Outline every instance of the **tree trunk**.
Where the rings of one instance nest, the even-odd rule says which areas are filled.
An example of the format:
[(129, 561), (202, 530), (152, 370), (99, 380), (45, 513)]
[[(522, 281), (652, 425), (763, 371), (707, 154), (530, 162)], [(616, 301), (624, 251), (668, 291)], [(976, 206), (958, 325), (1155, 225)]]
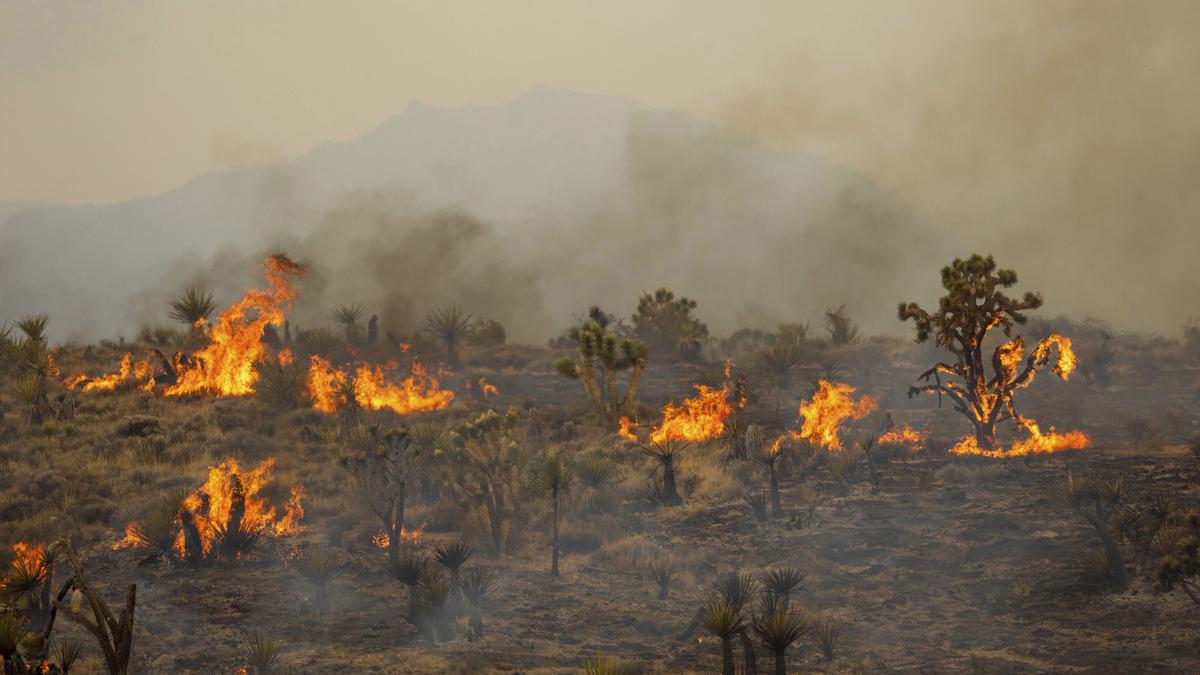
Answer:
[(744, 675), (757, 675), (757, 665), (753, 643), (744, 628), (739, 634), (740, 639), (743, 651), (744, 663), (744, 667), (743, 671)]
[(996, 448), (995, 426), (995, 422), (985, 421), (975, 421), (976, 431), (975, 435), (978, 446), (982, 449), (991, 450)]
[(553, 530), (552, 553), (552, 568), (551, 572), (552, 576), (557, 578), (559, 575), (559, 517), (560, 513), (559, 502), (559, 489), (556, 484), (552, 490), (553, 506)]
[(722, 675), (735, 675), (734, 661), (734, 657), (731, 637), (722, 637), (721, 641), (722, 645)]
[(681, 499), (678, 493), (676, 485), (675, 473), (672, 455), (661, 455), (661, 461), (663, 469), (663, 495), (662, 500), (664, 505), (677, 505), (681, 503)]
[(774, 669), (775, 675), (786, 675), (787, 671), (786, 653), (786, 649), (775, 652), (775, 667)]
[(779, 483), (778, 476), (774, 462), (768, 465), (770, 481), (770, 485), (772, 505), (772, 518), (778, 518), (782, 517), (783, 513), (779, 488)]

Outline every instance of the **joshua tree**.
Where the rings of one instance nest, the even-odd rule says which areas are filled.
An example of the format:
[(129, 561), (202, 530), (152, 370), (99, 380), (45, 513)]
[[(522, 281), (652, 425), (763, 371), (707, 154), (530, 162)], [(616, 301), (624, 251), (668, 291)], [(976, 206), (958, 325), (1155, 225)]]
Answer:
[[(119, 614), (114, 614), (104, 600), (90, 585), (80, 558), (68, 540), (63, 539), (55, 546), (64, 550), (73, 571), (70, 585), (73, 589), (71, 601), (64, 605), (62, 599), (66, 593), (60, 593), (60, 599), (54, 602), (55, 609), (94, 635), (100, 645), (110, 675), (126, 675), (129, 671), (129, 663), (131, 655), (136, 595), (136, 584), (129, 584), (125, 605)], [(86, 615), (83, 609), (85, 602), (91, 613), (91, 618)]]
[(559, 576), (559, 567), (560, 547), (559, 543), (560, 509), (560, 494), (568, 488), (570, 481), (570, 477), (567, 466), (560, 454), (556, 451), (547, 456), (544, 462), (544, 479), (552, 501), (552, 557), (551, 574), (554, 578)]
[(762, 428), (751, 424), (746, 433), (746, 445), (751, 455), (767, 468), (770, 485), (771, 513), (772, 518), (780, 518), (783, 514), (780, 494), (778, 474), (776, 463), (783, 452), (784, 436), (769, 442), (764, 438)]
[(739, 634), (745, 626), (741, 611), (741, 607), (734, 604), (727, 598), (719, 594), (713, 594), (703, 607), (700, 619), (700, 623), (703, 628), (721, 640), (722, 652), (722, 675), (735, 675), (735, 670), (733, 648), (733, 638)]
[(786, 650), (808, 631), (809, 627), (802, 613), (789, 610), (787, 604), (774, 602), (768, 594), (764, 602), (762, 614), (754, 617), (752, 624), (754, 632), (759, 636), (763, 643), (775, 656), (775, 675), (786, 675), (787, 671)]
[(451, 305), (447, 307), (437, 307), (425, 316), (423, 330), (427, 334), (443, 343), (447, 352), (447, 365), (456, 370), (459, 366), (459, 345), (470, 333), (471, 325), (471, 315), (464, 312), (456, 305)]
[[(556, 370), (566, 377), (580, 381), (585, 394), (604, 423), (614, 425), (620, 417), (634, 414), (635, 399), (640, 377), (647, 364), (646, 349), (642, 343), (634, 340), (621, 338), (609, 331), (598, 321), (591, 319), (578, 329), (575, 335), (578, 341), (579, 361), (564, 357), (555, 363)], [(630, 371), (629, 382), (624, 396), (619, 396), (617, 388), (617, 374), (625, 369)]]
[(675, 455), (690, 446), (692, 442), (667, 439), (661, 442), (650, 441), (646, 444), (639, 446), (646, 454), (657, 461), (662, 471), (661, 491), (657, 495), (657, 501), (664, 506), (675, 506), (681, 504), (682, 500), (677, 490), (675, 468)]
[[(1020, 361), (1024, 354), (1022, 337), (1011, 338), (1013, 326), (1027, 322), (1024, 311), (1040, 307), (1043, 301), (1040, 293), (1026, 292), (1020, 301), (1009, 297), (1002, 292), (1018, 283), (1015, 270), (998, 269), (994, 259), (976, 254), (965, 260), (957, 259), (941, 271), (941, 282), (947, 294), (941, 298), (936, 312), (928, 312), (912, 302), (899, 304), (899, 316), (902, 321), (912, 320), (915, 324), (917, 343), (925, 342), (932, 336), (937, 344), (955, 355), (955, 363), (938, 363), (920, 376), (924, 382), (933, 377), (934, 383), (909, 388), (909, 397), (922, 393), (931, 393), (950, 398), (958, 411), (974, 424), (976, 445), (984, 449), (996, 448), (996, 423), (1009, 419), (1022, 426), (1029, 424), (1017, 411), (1014, 397), (1017, 390), (1029, 386), (1039, 368), (1049, 362), (1051, 347), (1059, 351), (1054, 371), (1065, 380), (1075, 365), (1069, 339), (1051, 334), (1038, 342), (1022, 369)], [(987, 333), (999, 327), (1010, 340), (995, 348), (992, 358), (993, 377), (987, 377), (982, 350)], [(961, 382), (941, 380), (942, 375), (959, 378)]]
[(458, 479), (460, 486), (482, 506), (489, 528), (493, 556), (497, 557), (503, 553), (506, 529), (513, 520), (521, 475), (528, 463), (528, 456), (515, 442), (514, 433), (518, 417), (511, 411), (503, 415), (489, 410), (476, 419), (457, 428), (454, 463), (459, 467)]
[(170, 309), (169, 315), (171, 319), (187, 325), (191, 329), (197, 329), (215, 311), (216, 307), (212, 292), (200, 286), (188, 286), (179, 297), (169, 303)]
[(708, 336), (707, 326), (694, 317), (692, 313), (698, 303), (685, 297), (676, 298), (672, 290), (661, 287), (653, 293), (643, 293), (639, 299), (637, 310), (633, 317), (634, 332), (653, 353), (674, 356), (690, 361), (698, 358), (704, 341)]
[(1068, 476), (1063, 486), (1063, 492), (1067, 500), (1075, 510), (1093, 529), (1101, 545), (1099, 556), (1107, 581), (1115, 588), (1124, 588), (1129, 580), (1123, 560), (1114, 537), (1109, 528), (1114, 515), (1124, 500), (1125, 492), (1124, 484), (1121, 480), (1108, 481), (1098, 476), (1089, 476), (1077, 477)]
[(389, 565), (388, 573), (409, 588), (409, 600), (410, 610), (417, 603), (418, 585), (426, 569), (430, 566), (431, 562), (428, 557), (418, 555), (409, 551), (394, 563)]
[(359, 321), (363, 313), (363, 307), (357, 303), (353, 303), (348, 305), (344, 305), (334, 308), (333, 315), (336, 322), (344, 328), (346, 343), (353, 345), (358, 344), (361, 340), (362, 334), (362, 330), (359, 325)]
[(461, 539), (452, 543), (437, 545), (432, 559), (446, 569), (450, 576), (450, 595), (455, 602), (461, 603), (462, 598), (461, 581), (461, 568), (470, 557), (473, 552), (472, 547)]
[(859, 335), (858, 325), (848, 315), (845, 303), (835, 308), (828, 308), (825, 312), (825, 325), (831, 341), (835, 344), (844, 345), (851, 344), (856, 341)]
[(411, 440), (406, 429), (400, 428), (384, 432), (379, 427), (358, 428), (351, 433), (347, 449), (341, 457), (340, 462), (353, 476), (358, 486), (358, 497), (381, 522), (388, 539), (388, 563), (395, 564), (399, 559), (400, 534), (404, 525), (407, 478), (412, 458), (408, 451)]

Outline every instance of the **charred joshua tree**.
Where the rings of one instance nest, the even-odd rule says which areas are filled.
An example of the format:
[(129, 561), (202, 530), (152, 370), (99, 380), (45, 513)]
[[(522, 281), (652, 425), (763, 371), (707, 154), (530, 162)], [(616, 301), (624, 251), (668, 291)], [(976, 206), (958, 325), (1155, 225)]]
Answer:
[(401, 532), (404, 526), (407, 482), (411, 464), (416, 460), (409, 451), (411, 439), (407, 429), (402, 427), (385, 431), (376, 426), (357, 429), (351, 433), (346, 449), (339, 461), (354, 479), (357, 487), (357, 497), (380, 521), (388, 538), (388, 558), (390, 565), (399, 561)]
[[(980, 448), (996, 448), (996, 424), (1009, 418), (1020, 426), (1026, 422), (1017, 410), (1014, 398), (1016, 391), (1029, 385), (1040, 367), (1049, 362), (1051, 348), (1058, 349), (1059, 358), (1053, 370), (1065, 380), (1074, 364), (1069, 340), (1051, 334), (1038, 343), (1022, 368), (1020, 362), (1024, 349), (1022, 337), (1012, 337), (1013, 326), (1027, 322), (1025, 311), (1038, 308), (1044, 303), (1040, 294), (1027, 291), (1020, 300), (1009, 297), (1002, 292), (1018, 283), (1016, 271), (999, 268), (992, 257), (975, 254), (966, 260), (958, 259), (941, 270), (941, 283), (947, 294), (939, 300), (938, 310), (929, 312), (912, 302), (899, 304), (899, 319), (915, 323), (917, 343), (925, 342), (932, 336), (937, 344), (955, 355), (955, 363), (938, 363), (921, 375), (920, 380), (933, 380), (932, 384), (910, 387), (909, 396), (926, 393), (949, 397), (956, 409), (974, 425), (976, 442)], [(1010, 340), (997, 347), (992, 356), (993, 377), (988, 378), (982, 353), (985, 337), (998, 327)], [(943, 375), (959, 378), (961, 382), (941, 380)]]
[[(124, 607), (115, 615), (104, 600), (90, 585), (81, 560), (68, 540), (63, 539), (56, 546), (65, 553), (73, 572), (70, 582), (71, 599), (65, 606), (62, 602), (66, 589), (53, 604), (56, 611), (61, 612), (69, 619), (79, 624), (95, 637), (102, 651), (110, 675), (126, 675), (129, 671), (129, 662), (131, 657), (136, 595), (136, 584), (129, 584)], [(84, 604), (91, 613), (90, 618), (84, 610)]]
[[(579, 381), (586, 396), (603, 422), (609, 425), (615, 424), (620, 417), (634, 414), (636, 395), (641, 375), (647, 364), (647, 352), (643, 343), (630, 339), (617, 337), (594, 318), (589, 320), (572, 335), (577, 338), (579, 357), (578, 361), (565, 356), (555, 363), (556, 370), (566, 377)], [(629, 381), (624, 395), (619, 395), (617, 381), (618, 372), (630, 370)]]

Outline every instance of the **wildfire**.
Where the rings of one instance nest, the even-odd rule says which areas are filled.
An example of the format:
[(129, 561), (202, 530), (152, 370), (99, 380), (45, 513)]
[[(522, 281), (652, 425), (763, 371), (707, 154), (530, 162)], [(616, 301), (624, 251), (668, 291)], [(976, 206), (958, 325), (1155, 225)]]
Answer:
[(484, 398), (494, 395), (498, 395), (500, 390), (494, 385), (487, 382), (482, 376), (478, 381), (479, 389)]
[[(411, 367), (411, 375), (399, 384), (388, 383), (383, 367), (363, 363), (356, 369), (350, 388), (357, 404), (362, 408), (374, 410), (388, 409), (400, 414), (438, 410), (446, 408), (456, 396), (453, 392), (441, 389), (439, 381), (430, 375), (419, 362), (414, 360)], [(308, 388), (316, 409), (329, 413), (336, 412), (348, 403), (346, 384), (350, 376), (344, 371), (334, 368), (326, 359), (313, 355), (311, 359), (308, 381)]]
[(876, 442), (881, 445), (889, 444), (896, 445), (904, 445), (909, 446), (913, 451), (917, 450), (925, 438), (925, 434), (911, 428), (907, 423), (899, 427), (895, 427), (880, 435)]
[[(291, 487), (289, 500), (282, 513), (275, 507), (269, 505), (259, 493), (275, 474), (276, 465), (273, 457), (265, 460), (252, 470), (242, 471), (238, 461), (231, 458), (217, 466), (210, 467), (207, 481), (184, 500), (177, 518), (180, 529), (176, 537), (174, 549), (181, 557), (201, 558), (209, 555), (220, 532), (237, 529), (249, 532), (265, 532), (278, 536), (285, 536), (295, 532), (304, 515), (303, 504), (304, 484), (296, 484)], [(134, 522), (127, 525), (125, 537), (112, 548), (116, 549), (141, 546), (141, 523)], [(200, 551), (188, 550), (190, 537), (199, 543)]]
[(132, 353), (125, 353), (122, 359), (120, 367), (117, 373), (93, 377), (81, 374), (68, 379), (65, 384), (70, 389), (80, 389), (85, 392), (92, 391), (110, 391), (127, 385), (132, 381), (139, 389), (152, 392), (155, 384), (155, 366), (148, 357), (135, 364), (132, 360)]
[[(11, 567), (16, 574), (27, 579), (41, 580), (46, 572), (46, 550), (44, 546), (29, 544), (19, 540), (12, 548), (13, 556)], [(0, 578), (0, 588), (5, 587), (6, 583), (4, 578)]]
[(856, 402), (851, 395), (857, 390), (850, 385), (819, 380), (819, 388), (810, 401), (802, 402), (797, 413), (804, 419), (800, 432), (791, 432), (793, 437), (830, 450), (843, 451), (840, 432), (845, 422), (849, 419), (857, 420), (864, 417), (877, 407), (876, 398), (864, 395)]
[[(398, 536), (400, 545), (419, 545), (423, 539), (423, 533), (427, 523), (423, 523), (415, 529), (409, 530), (402, 528)], [(372, 537), (372, 543), (377, 547), (383, 549), (389, 548), (390, 538), (386, 532), (381, 530)]]
[(1052, 427), (1048, 433), (1043, 434), (1038, 424), (1028, 419), (1022, 419), (1019, 423), (1029, 434), (1028, 438), (1014, 442), (1010, 448), (1006, 449), (1002, 447), (992, 450), (981, 448), (975, 437), (970, 435), (961, 439), (950, 449), (950, 453), (958, 455), (970, 455), (994, 458), (1003, 458), (1053, 453), (1068, 450), (1083, 449), (1091, 445), (1091, 439), (1083, 431), (1071, 431), (1060, 434)]
[[(702, 441), (718, 437), (723, 433), (725, 420), (746, 403), (740, 385), (730, 381), (730, 366), (726, 365), (727, 380), (719, 390), (705, 385), (693, 385), (698, 392), (695, 397), (684, 399), (681, 405), (677, 406), (671, 401), (662, 408), (662, 423), (650, 431), (649, 438), (652, 443), (659, 444), (674, 441)], [(636, 441), (637, 423), (623, 416), (619, 421), (618, 435)]]
[(252, 394), (259, 376), (253, 365), (263, 356), (266, 348), (262, 341), (266, 325), (280, 325), (284, 318), (283, 311), (296, 298), (291, 282), (302, 277), (306, 269), (282, 255), (274, 255), (264, 261), (264, 271), (270, 288), (249, 290), (241, 301), (225, 310), (206, 334), (209, 343), (186, 359), (177, 359), (177, 382), (165, 390), (164, 394), (170, 396), (203, 393), (219, 396), (240, 396)]
[(294, 360), (293, 351), (289, 348), (285, 348), (278, 353), (277, 359), (279, 365), (285, 368), (291, 366)]

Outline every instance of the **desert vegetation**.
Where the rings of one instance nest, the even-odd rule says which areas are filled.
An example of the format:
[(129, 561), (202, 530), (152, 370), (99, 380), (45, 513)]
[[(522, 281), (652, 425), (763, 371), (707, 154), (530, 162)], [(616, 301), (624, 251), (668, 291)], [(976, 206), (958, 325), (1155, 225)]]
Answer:
[[(139, 330), (136, 341), (53, 342), (53, 317), (31, 314), (0, 330), (0, 505), (0, 654), (7, 672), (539, 672), (865, 672), (939, 667), (988, 672), (1128, 669), (1185, 670), (1193, 662), (1200, 588), (1196, 363), (1186, 331), (1175, 339), (1113, 331), (1100, 321), (1028, 318), (1043, 302), (1035, 292), (1009, 297), (1018, 277), (985, 255), (955, 260), (943, 270), (936, 311), (905, 301), (899, 316), (916, 327), (916, 342), (864, 334), (844, 305), (813, 318), (826, 334), (795, 318), (714, 338), (701, 318), (710, 309), (664, 288), (630, 300), (631, 312), (621, 318), (597, 308), (563, 323), (545, 346), (514, 345), (485, 308), (447, 303), (416, 317), (407, 336), (379, 326), (380, 310), (355, 300), (314, 310), (324, 323), (294, 326), (289, 313), (304, 302), (305, 267), (281, 255), (264, 262), (265, 283), (222, 309), (205, 287), (186, 287), (161, 312), (182, 328)], [(1043, 367), (1063, 381), (1028, 387)]]

